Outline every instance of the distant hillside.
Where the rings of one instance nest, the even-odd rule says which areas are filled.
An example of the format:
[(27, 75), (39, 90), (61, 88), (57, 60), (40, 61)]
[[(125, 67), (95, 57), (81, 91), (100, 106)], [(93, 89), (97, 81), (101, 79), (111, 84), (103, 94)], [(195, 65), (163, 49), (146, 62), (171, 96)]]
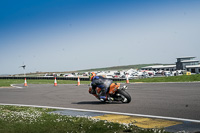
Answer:
[[(168, 64), (155, 63), (153, 64), (142, 64), (132, 65), (120, 66), (116, 66), (101, 68), (88, 69), (82, 70), (71, 71), (55, 72), (44, 72), (30, 73), (26, 73), (27, 76), (34, 76), (38, 75), (36, 76), (41, 76), (47, 73), (64, 73), (62, 74), (67, 73), (74, 73), (78, 72), (81, 73), (85, 72), (100, 71), (111, 71), (116, 70), (118, 71), (123, 70), (127, 70), (132, 68), (133, 69), (141, 69), (142, 67), (156, 65), (170, 65)], [(24, 74), (20, 74), (18, 75), (22, 75)]]
[(9, 76), (11, 74), (1, 74), (0, 76)]
[(112, 70), (110, 71), (114, 70), (118, 70), (116, 71), (131, 69), (131, 68), (134, 69), (139, 69), (146, 66), (159, 65), (169, 65), (167, 64), (162, 64), (157, 63), (153, 64), (140, 64), (134, 65), (120, 66), (115, 66), (103, 68), (96, 68), (92, 69), (80, 70), (76, 71), (79, 72), (84, 72), (99, 71), (105, 71)]

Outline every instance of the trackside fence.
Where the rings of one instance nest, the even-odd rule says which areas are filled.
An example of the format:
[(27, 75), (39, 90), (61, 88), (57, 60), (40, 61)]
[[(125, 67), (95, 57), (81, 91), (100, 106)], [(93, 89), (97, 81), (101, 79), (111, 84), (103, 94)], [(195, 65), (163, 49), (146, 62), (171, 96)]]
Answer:
[[(54, 77), (26, 77), (27, 80), (28, 79), (38, 80), (41, 79), (52, 80), (56, 78)], [(78, 80), (78, 77), (56, 77), (57, 80)], [(25, 77), (11, 77), (7, 76), (9, 77), (0, 77), (0, 79), (24, 79)], [(114, 78), (111, 80), (116, 81), (123, 81), (127, 79), (119, 78)], [(82, 81), (89, 81), (89, 78), (85, 78), (81, 77), (79, 79)]]

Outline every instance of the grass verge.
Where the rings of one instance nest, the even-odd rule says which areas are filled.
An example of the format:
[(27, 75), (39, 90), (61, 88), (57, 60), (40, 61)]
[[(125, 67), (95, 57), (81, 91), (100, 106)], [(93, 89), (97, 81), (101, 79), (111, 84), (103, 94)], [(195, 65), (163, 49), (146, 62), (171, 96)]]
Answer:
[(164, 130), (160, 129), (144, 129), (137, 127), (132, 124), (127, 124), (129, 125), (124, 124), (114, 123), (91, 118), (92, 117), (76, 117), (59, 115), (54, 113), (48, 113), (54, 110), (50, 109), (42, 108), (27, 107), (9, 106), (0, 105), (0, 132), (5, 133), (42, 133), (46, 132), (51, 133), (58, 133), (56, 132), (67, 133), (71, 132), (80, 133), (112, 133), (110, 132), (117, 133), (127, 132), (144, 133), (161, 133), (165, 132)]
[[(200, 81), (200, 74), (196, 74), (194, 75), (183, 75), (179, 76), (163, 77), (157, 77), (141, 79), (135, 79), (129, 80), (130, 83), (139, 82), (189, 82)], [(12, 84), (22, 84), (24, 83), (24, 79), (0, 79), (0, 87), (9, 87), (11, 83)], [(29, 79), (27, 80), (28, 84), (53, 84), (54, 82), (54, 80), (47, 80), (43, 79), (37, 80)], [(77, 84), (77, 81), (71, 80), (57, 80), (58, 84)], [(81, 84), (90, 84), (90, 81), (81, 81)], [(113, 81), (115, 82), (119, 82), (124, 83), (127, 81), (123, 80), (125, 81)]]
[[(12, 84), (24, 84), (24, 79), (0, 79), (0, 87), (9, 87), (11, 83)], [(53, 79), (51, 80), (39, 79), (41, 80), (28, 79), (27, 82), (29, 84), (54, 84), (54, 80)], [(77, 81), (71, 80), (57, 80), (57, 83), (60, 84), (77, 84)], [(81, 84), (90, 84), (90, 81), (81, 81)]]
[[(133, 79), (129, 81), (132, 82), (191, 82), (200, 81), (200, 74), (196, 74), (194, 75), (183, 75), (179, 76), (163, 77), (155, 77), (151, 78), (139, 79)], [(123, 82), (125, 82), (124, 80)]]

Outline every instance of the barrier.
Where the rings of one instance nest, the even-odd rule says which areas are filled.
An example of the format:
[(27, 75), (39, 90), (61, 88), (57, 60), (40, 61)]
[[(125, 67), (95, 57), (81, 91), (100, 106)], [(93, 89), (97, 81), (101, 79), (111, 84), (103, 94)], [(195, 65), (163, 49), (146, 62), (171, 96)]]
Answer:
[(27, 87), (27, 82), (25, 77), (25, 79), (24, 86)]
[[(26, 78), (26, 79), (30, 79), (34, 80), (43, 79), (52, 80), (56, 78), (54, 77), (26, 77)], [(56, 77), (57, 80), (73, 80), (77, 81), (78, 80), (78, 77)], [(15, 77), (8, 76), (6, 77), (0, 77), (0, 79), (24, 79), (25, 77)], [(123, 81), (127, 79), (122, 78), (114, 78), (111, 80), (116, 81)], [(89, 78), (81, 77), (79, 77), (80, 80), (83, 81), (89, 81)]]
[(78, 81), (77, 86), (81, 85), (80, 84), (80, 78), (78, 76)]
[(127, 74), (126, 77), (126, 83), (129, 84), (129, 79)]
[(57, 81), (55, 76), (54, 85), (55, 86), (57, 86)]

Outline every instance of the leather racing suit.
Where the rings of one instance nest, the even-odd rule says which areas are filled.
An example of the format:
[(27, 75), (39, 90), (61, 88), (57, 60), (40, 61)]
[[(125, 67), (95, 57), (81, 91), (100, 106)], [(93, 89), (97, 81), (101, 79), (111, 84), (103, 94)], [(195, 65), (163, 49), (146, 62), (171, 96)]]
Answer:
[(94, 92), (95, 92), (96, 87), (102, 88), (101, 89), (101, 93), (99, 97), (100, 99), (101, 101), (101, 99), (106, 100), (107, 98), (106, 93), (108, 90), (108, 89), (112, 83), (113, 81), (110, 79), (105, 78), (101, 76), (94, 76), (91, 83), (93, 93)]

